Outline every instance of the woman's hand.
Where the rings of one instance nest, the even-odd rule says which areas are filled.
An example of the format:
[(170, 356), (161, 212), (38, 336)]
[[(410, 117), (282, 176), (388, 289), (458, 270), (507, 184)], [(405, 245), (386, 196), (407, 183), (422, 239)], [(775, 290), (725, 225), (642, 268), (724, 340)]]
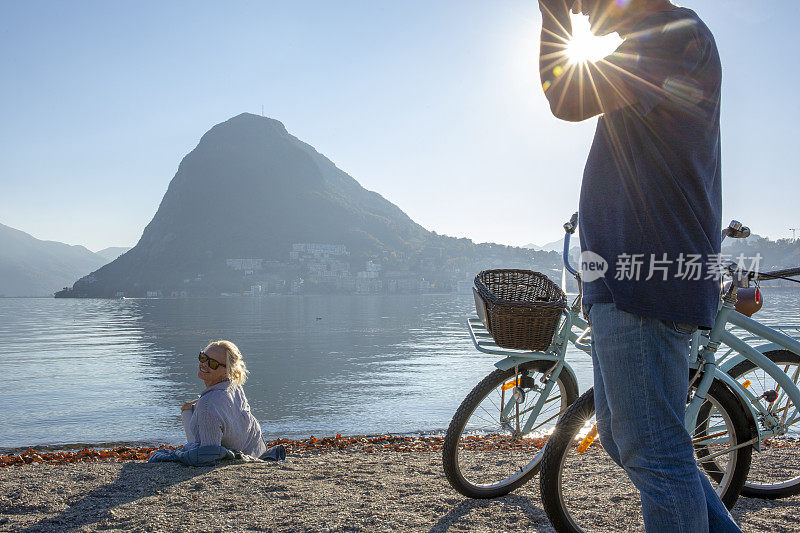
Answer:
[(184, 403), (182, 407), (181, 406), (181, 411), (190, 410), (192, 410), (194, 405), (196, 404), (198, 400), (194, 400), (194, 401)]

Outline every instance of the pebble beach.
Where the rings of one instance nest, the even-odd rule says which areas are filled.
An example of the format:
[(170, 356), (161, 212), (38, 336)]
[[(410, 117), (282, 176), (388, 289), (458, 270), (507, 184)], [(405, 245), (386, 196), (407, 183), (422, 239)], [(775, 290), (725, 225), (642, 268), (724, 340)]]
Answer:
[[(103, 458), (59, 464), (36, 461), (29, 464), (16, 464), (0, 469), (0, 531), (50, 532), (73, 531), (410, 531), (552, 531), (540, 501), (538, 477), (508, 496), (492, 500), (470, 500), (453, 491), (446, 481), (441, 464), (441, 451), (435, 440), (405, 439), (394, 441), (345, 440), (348, 445), (335, 446), (315, 439), (290, 446), (287, 460), (280, 463), (223, 463), (212, 467), (192, 468), (173, 463), (148, 463), (138, 460)], [(771, 501), (740, 497), (732, 513), (745, 532), (794, 532), (800, 530), (800, 497)], [(612, 530), (629, 531), (632, 525), (622, 521)]]

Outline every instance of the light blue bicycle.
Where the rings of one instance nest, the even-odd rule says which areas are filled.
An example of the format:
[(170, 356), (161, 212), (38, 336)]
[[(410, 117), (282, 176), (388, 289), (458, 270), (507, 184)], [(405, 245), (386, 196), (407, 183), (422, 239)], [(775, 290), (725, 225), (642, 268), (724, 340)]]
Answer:
[[(769, 327), (735, 310), (738, 291), (761, 279), (789, 279), (800, 274), (800, 268), (763, 273), (739, 270), (733, 265), (727, 269), (734, 280), (722, 295), (715, 323), (711, 331), (695, 331), (692, 340), (691, 377), (685, 421), (686, 428), (692, 438), (698, 464), (715, 485), (722, 500), (730, 509), (743, 489), (750, 496), (779, 497), (800, 493), (800, 456), (796, 447), (800, 423), (800, 389), (797, 384), (800, 373), (800, 329), (799, 325)], [(622, 469), (613, 463), (596, 440), (593, 391), (589, 390), (563, 414), (543, 453), (540, 486), (545, 509), (556, 530), (569, 532), (642, 529), (638, 492)], [(722, 237), (747, 237), (750, 231), (734, 220)]]
[[(481, 352), (504, 357), (494, 365), (497, 369), (478, 383), (462, 402), (449, 425), (443, 448), (443, 466), (450, 484), (460, 493), (473, 498), (492, 498), (504, 495), (524, 484), (538, 471), (544, 445), (559, 418), (578, 397), (578, 384), (574, 370), (566, 361), (567, 346), (571, 344), (589, 354), (589, 325), (581, 315), (580, 294), (573, 303), (565, 309), (551, 344), (544, 352), (503, 349), (498, 346), (479, 318), (469, 318), (467, 325), (475, 348)], [(564, 264), (566, 268), (579, 277), (578, 273), (568, 264), (569, 238), (577, 227), (577, 212), (565, 226)]]

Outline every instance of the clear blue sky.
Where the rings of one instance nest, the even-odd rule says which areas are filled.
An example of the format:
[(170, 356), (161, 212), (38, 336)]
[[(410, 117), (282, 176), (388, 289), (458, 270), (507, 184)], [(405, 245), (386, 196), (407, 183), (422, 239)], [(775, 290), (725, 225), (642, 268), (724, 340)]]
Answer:
[[(537, 79), (537, 43), (540, 21), (536, 2), (511, 0), (282, 2), (4, 2), (0, 26), (0, 198), (0, 222), (44, 238), (97, 248), (135, 244), (155, 211), (179, 163), (210, 127), (246, 110), (283, 121), (290, 132), (314, 146), (362, 184), (394, 202), (425, 227), (448, 235), (517, 245), (553, 241), (561, 236), (560, 224), (576, 209), (582, 170), (595, 126), (594, 120), (576, 126), (551, 118)], [(775, 238), (791, 236), (788, 227), (800, 227), (798, 180), (798, 70), (800, 3), (796, 0), (687, 0), (715, 33), (724, 65), (723, 158), (724, 218), (740, 218), (756, 232)]]

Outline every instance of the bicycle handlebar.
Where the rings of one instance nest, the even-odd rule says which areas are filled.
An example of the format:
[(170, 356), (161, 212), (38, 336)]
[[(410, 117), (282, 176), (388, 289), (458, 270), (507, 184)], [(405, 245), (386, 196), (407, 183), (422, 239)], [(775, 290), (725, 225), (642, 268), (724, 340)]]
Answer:
[(574, 233), (577, 227), (578, 219), (578, 212), (575, 212), (567, 223), (564, 224), (564, 230), (570, 234)]
[(563, 253), (562, 257), (564, 266), (568, 272), (575, 276), (579, 276), (578, 271), (571, 266), (569, 260), (569, 251), (570, 238), (577, 228), (578, 222), (578, 212), (575, 212), (567, 223), (564, 224), (565, 235)]
[(750, 272), (751, 276), (755, 276), (759, 279), (776, 279), (796, 276), (800, 275), (800, 267), (796, 267), (792, 268), (760, 273), (758, 272)]
[[(740, 275), (749, 280), (785, 279), (800, 275), (800, 267), (797, 267), (766, 272), (747, 271), (738, 269), (738, 264), (732, 263), (726, 268), (733, 278), (738, 270)], [(792, 281), (799, 281), (797, 280), (789, 280)]]
[(749, 228), (742, 225), (742, 223), (736, 220), (732, 220), (727, 228), (723, 229), (721, 235), (721, 241), (724, 241), (726, 237), (739, 238), (746, 238), (750, 236), (751, 232)]
[[(580, 276), (579, 272), (570, 265), (569, 257), (570, 247), (570, 239), (576, 230), (578, 225), (578, 217), (579, 213), (575, 212), (567, 223), (563, 225), (565, 232), (564, 245), (562, 257), (564, 266), (569, 272), (575, 276)], [(749, 280), (780, 279), (784, 279), (800, 275), (800, 267), (765, 272), (743, 271)], [(750, 234), (750, 229), (742, 225), (740, 222), (733, 220), (728, 227), (722, 232), (722, 240), (727, 236), (737, 238), (747, 238)], [(732, 276), (737, 269), (738, 264), (730, 264), (727, 269)]]

